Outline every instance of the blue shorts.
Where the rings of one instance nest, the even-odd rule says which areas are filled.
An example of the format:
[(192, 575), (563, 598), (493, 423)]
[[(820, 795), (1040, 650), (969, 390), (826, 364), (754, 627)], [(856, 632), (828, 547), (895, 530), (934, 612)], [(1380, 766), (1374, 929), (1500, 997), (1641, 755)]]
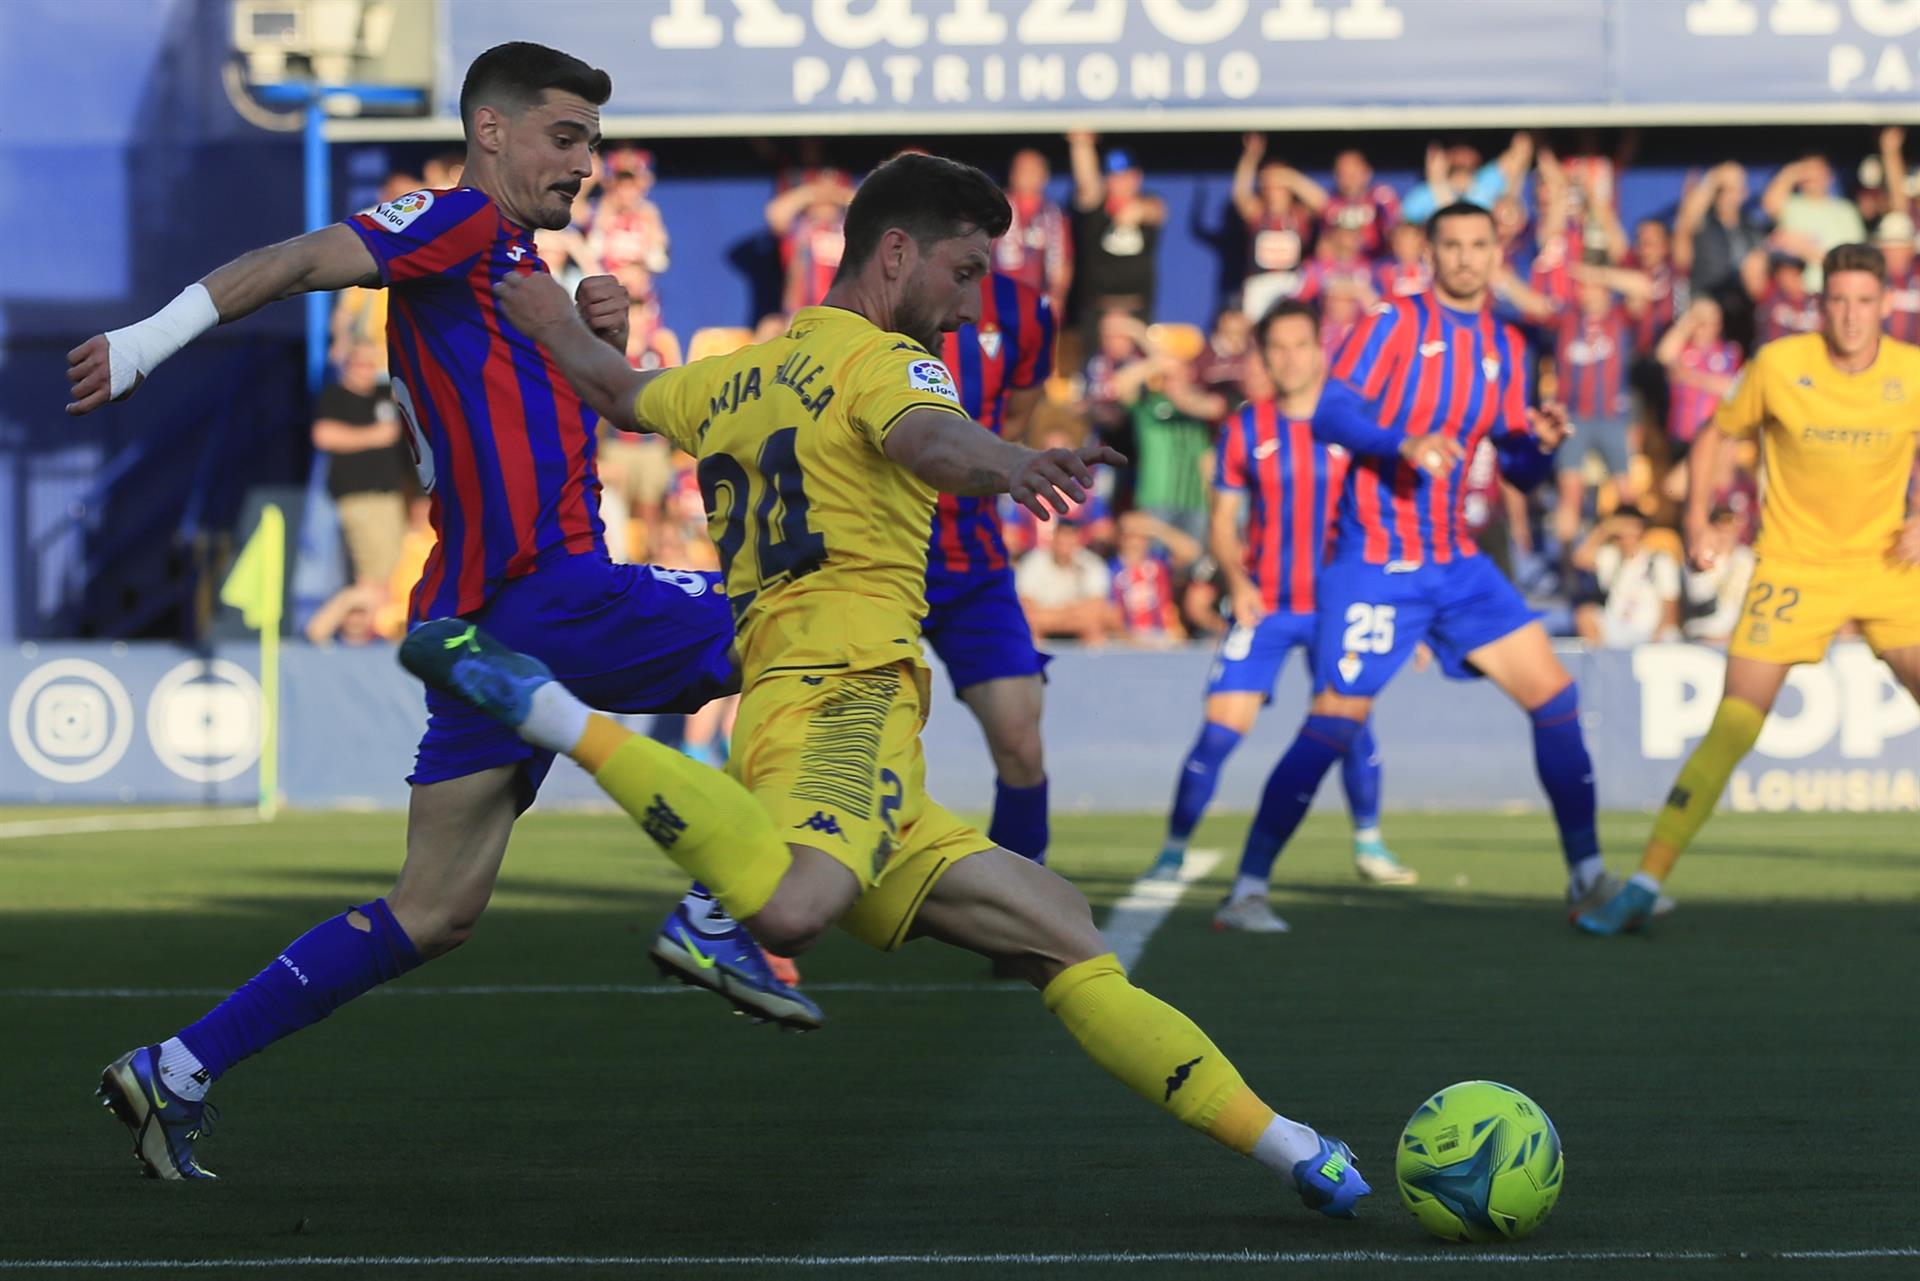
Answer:
[[(468, 616), (504, 644), (542, 660), (579, 699), (599, 710), (618, 713), (691, 711), (736, 686), (731, 612), (717, 575), (610, 562), (602, 556), (585, 554), (558, 559), (499, 587), (485, 606)], [(461, 699), (427, 690), (428, 723), (408, 782), (427, 785), (503, 765), (520, 764), (520, 807), (529, 805), (555, 759)]]
[(1296, 647), (1308, 649), (1310, 669), (1315, 635), (1315, 614), (1269, 613), (1251, 627), (1236, 624), (1221, 641), (1206, 687), (1208, 696), (1230, 693), (1258, 693), (1269, 703), (1287, 655)]
[(1375, 697), (1423, 640), (1430, 646), (1447, 676), (1466, 680), (1479, 675), (1466, 658), (1473, 651), (1536, 621), (1521, 595), (1488, 556), (1477, 554), (1442, 564), (1428, 564), (1400, 573), (1356, 560), (1341, 560), (1322, 569), (1316, 584), (1318, 607), (1314, 662), (1316, 691), (1330, 689), (1339, 694)]
[(1036, 649), (1031, 631), (1014, 586), (1011, 568), (962, 574), (929, 567), (926, 592), (929, 609), (923, 624), (923, 636), (947, 670), (957, 695), (971, 686), (995, 679), (1041, 675), (1051, 658)]

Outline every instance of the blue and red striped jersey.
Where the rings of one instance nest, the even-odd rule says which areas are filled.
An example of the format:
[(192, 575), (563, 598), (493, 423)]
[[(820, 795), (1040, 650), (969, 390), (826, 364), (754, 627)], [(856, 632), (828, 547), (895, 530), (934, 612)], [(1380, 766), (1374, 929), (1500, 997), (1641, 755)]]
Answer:
[(1557, 327), (1555, 351), (1561, 398), (1575, 423), (1622, 418), (1630, 412), (1628, 372), (1631, 351), (1630, 320), (1624, 307), (1615, 301), (1604, 314), (1591, 314), (1574, 305), (1563, 310)]
[(1315, 439), (1310, 419), (1286, 419), (1272, 400), (1251, 401), (1226, 422), (1216, 444), (1215, 488), (1246, 494), (1247, 506), (1243, 564), (1269, 612), (1310, 613), (1315, 609), (1315, 572), (1324, 559), (1329, 522), (1349, 460), (1346, 454)]
[(476, 611), (502, 582), (530, 573), (554, 557), (605, 550), (595, 450), (596, 418), (535, 342), (498, 315), (491, 286), (507, 274), (545, 272), (530, 231), (510, 223), (488, 195), (472, 188), (416, 191), (346, 220), (372, 253), (390, 297), (387, 330), (393, 395), (404, 421), (422, 486), (431, 496), (436, 541), (410, 602), (412, 621)]
[[(1002, 431), (1009, 392), (1039, 387), (1052, 373), (1055, 319), (1046, 295), (996, 271), (983, 282), (980, 320), (945, 336), (942, 357), (959, 389), (962, 410), (997, 435)], [(930, 568), (958, 574), (996, 571), (1007, 567), (1008, 559), (992, 498), (941, 494), (933, 516), (928, 555)]]
[[(1439, 432), (1461, 443), (1465, 458), (1471, 459), (1481, 439), (1491, 434), (1498, 443), (1532, 436), (1526, 413), (1527, 352), (1519, 330), (1486, 310), (1470, 314), (1445, 308), (1432, 293), (1379, 304), (1360, 322), (1335, 361), (1332, 376), (1354, 393), (1377, 424), (1415, 436)], [(1462, 518), (1466, 465), (1458, 463), (1446, 477), (1433, 478), (1398, 457), (1359, 455), (1352, 460), (1339, 507), (1335, 558), (1363, 557), (1370, 564), (1446, 562), (1478, 551)]]

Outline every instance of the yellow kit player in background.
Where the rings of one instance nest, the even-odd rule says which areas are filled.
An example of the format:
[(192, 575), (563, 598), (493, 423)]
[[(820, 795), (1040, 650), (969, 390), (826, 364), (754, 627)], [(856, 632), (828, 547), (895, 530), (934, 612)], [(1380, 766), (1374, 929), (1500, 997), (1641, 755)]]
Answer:
[(1839, 245), (1825, 257), (1821, 332), (1779, 339), (1761, 348), (1694, 445), (1685, 528), (1694, 564), (1707, 569), (1726, 551), (1708, 519), (1716, 456), (1723, 440), (1759, 437), (1764, 471), (1758, 561), (1728, 653), (1725, 690), (1710, 730), (1683, 767), (1656, 822), (1638, 871), (1612, 900), (1575, 918), (1577, 927), (1594, 934), (1614, 934), (1643, 927), (1660, 885), (1715, 806), (1736, 764), (1751, 750), (1792, 665), (1820, 661), (1840, 627), (1852, 621), (1909, 692), (1920, 700), (1920, 516), (1906, 510), (1920, 427), (1920, 348), (1882, 336), (1882, 322), (1888, 307), (1884, 258), (1870, 245)]
[[(874, 170), (849, 206), (843, 262), (825, 305), (799, 311), (784, 337), (678, 369), (638, 373), (586, 330), (562, 289), (544, 274), (506, 279), (496, 289), (505, 317), (540, 343), (585, 399), (618, 428), (660, 432), (700, 459), (698, 474), (736, 618), (744, 685), (729, 779), (591, 712), (532, 660), (501, 647), (459, 619), (419, 627), (402, 650), (409, 668), (577, 761), (769, 951), (801, 952), (834, 923), (881, 950), (924, 935), (983, 954), (1027, 978), (1095, 1063), (1176, 1118), (1289, 1178), (1308, 1206), (1344, 1218), (1369, 1190), (1345, 1145), (1274, 1113), (1188, 1017), (1132, 984), (1094, 925), (1085, 897), (1054, 873), (993, 843), (927, 797), (919, 736), (929, 701), (921, 643), (926, 548), (935, 492), (1009, 493), (1043, 519), (1085, 496), (1090, 463), (1125, 461), (1102, 447), (1037, 451), (1000, 439), (965, 416), (937, 351), (941, 335), (977, 318), (990, 245), (1011, 220), (1004, 193), (980, 170), (935, 157), (907, 153)], [(818, 1011), (796, 1010), (790, 1024), (816, 1025)]]

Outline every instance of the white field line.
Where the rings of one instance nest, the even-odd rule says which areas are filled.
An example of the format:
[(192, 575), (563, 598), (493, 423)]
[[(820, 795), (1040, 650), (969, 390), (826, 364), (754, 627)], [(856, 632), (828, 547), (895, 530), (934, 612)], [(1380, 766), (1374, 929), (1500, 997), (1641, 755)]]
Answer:
[(1189, 850), (1178, 880), (1141, 879), (1135, 882), (1128, 893), (1114, 904), (1102, 929), (1103, 936), (1123, 967), (1129, 970), (1136, 964), (1153, 934), (1178, 904), (1190, 886), (1207, 875), (1219, 862), (1221, 855), (1218, 850)]
[(1835, 1263), (1920, 1258), (1920, 1247), (1782, 1251), (1572, 1251), (1552, 1252), (1434, 1249), (1422, 1251), (1353, 1250), (1349, 1251), (1223, 1252), (1192, 1251), (789, 1255), (572, 1255), (300, 1256), (239, 1259), (0, 1259), (0, 1271), (193, 1271), (304, 1268), (334, 1269), (524, 1267), (832, 1269), (944, 1265), (1032, 1268), (1174, 1264), (1310, 1265), (1393, 1264), (1411, 1267), (1464, 1265), (1473, 1267), (1528, 1266), (1606, 1262), (1668, 1263), (1806, 1262)]
[(255, 810), (209, 810), (188, 812), (165, 812), (85, 816), (0, 823), (0, 840), (92, 833), (130, 832), (222, 826), (243, 826), (263, 822)]
[[(425, 998), (491, 996), (614, 995), (655, 997), (691, 994), (700, 990), (678, 984), (515, 984), (434, 986), (402, 984), (376, 988), (369, 996)], [(210, 998), (229, 996), (231, 989), (204, 987), (152, 988), (106, 987), (98, 988), (0, 988), (0, 999), (41, 999), (48, 1000)], [(807, 992), (870, 994), (941, 994), (1032, 993), (1030, 985), (1014, 981), (984, 982), (926, 983), (827, 982), (805, 984)]]

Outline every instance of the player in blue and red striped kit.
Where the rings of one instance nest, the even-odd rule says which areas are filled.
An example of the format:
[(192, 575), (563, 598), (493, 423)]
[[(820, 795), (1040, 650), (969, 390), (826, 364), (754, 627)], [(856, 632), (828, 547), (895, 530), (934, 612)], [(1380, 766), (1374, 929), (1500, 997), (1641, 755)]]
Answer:
[[(940, 494), (932, 523), (927, 557), (925, 639), (947, 669), (956, 694), (979, 720), (996, 768), (995, 800), (988, 835), (996, 844), (1043, 864), (1049, 837), (1047, 789), (1040, 730), (1046, 656), (1038, 652), (1018, 598), (993, 498)], [(942, 356), (958, 387), (962, 410), (991, 431), (1018, 441), (1052, 367), (1056, 317), (1045, 295), (996, 272), (982, 284), (980, 319), (944, 336)]]
[[(359, 285), (389, 289), (389, 351), (394, 397), (405, 420), (438, 540), (410, 602), (412, 622), (458, 614), (545, 661), (583, 701), (613, 712), (689, 710), (736, 686), (731, 611), (713, 576), (612, 563), (603, 537), (594, 456), (596, 418), (536, 343), (496, 313), (494, 284), (507, 276), (543, 272), (533, 229), (562, 229), (600, 141), (598, 108), (612, 92), (607, 74), (561, 52), (516, 42), (486, 51), (469, 68), (460, 100), (468, 147), (463, 188), (413, 192), (330, 227), (244, 255), (210, 274), (149, 320), (93, 338), (70, 354), (71, 413), (85, 413), (129, 392), (161, 362), (203, 331), (293, 294)], [(193, 1153), (205, 1126), (207, 1088), (237, 1062), (466, 940), (488, 901), (516, 818), (531, 802), (554, 759), (460, 699), (429, 691), (429, 720), (413, 770), (405, 864), (392, 891), (310, 929), (218, 1007), (164, 1042), (131, 1050), (103, 1073), (100, 1096), (135, 1135), (135, 1154), (159, 1179), (212, 1178)], [(773, 978), (752, 938), (724, 916), (695, 923), (707, 963), (740, 1003), (767, 1018), (818, 1024), (817, 1007)], [(615, 280), (584, 281), (575, 300), (584, 321), (618, 352), (626, 347), (628, 298)]]
[(1461, 516), (1466, 461), (1483, 438), (1492, 438), (1507, 481), (1526, 489), (1546, 478), (1554, 451), (1571, 432), (1564, 406), (1525, 404), (1526, 354), (1517, 328), (1497, 320), (1487, 304), (1498, 252), (1493, 218), (1479, 206), (1459, 202), (1435, 212), (1428, 225), (1436, 279), (1431, 293), (1378, 305), (1342, 349), (1313, 417), (1315, 435), (1354, 454), (1341, 500), (1335, 550), (1318, 583), (1315, 696), (1303, 728), (1271, 775), (1244, 850), (1240, 876), (1263, 887), (1275, 858), (1296, 829), (1327, 769), (1348, 752), (1366, 724), (1374, 698), (1424, 640), (1452, 678), (1489, 677), (1520, 706), (1531, 719), (1536, 769), (1551, 803), (1567, 865), (1570, 902), (1603, 901), (1609, 893), (1598, 847), (1592, 765), (1581, 734), (1576, 687), (1518, 592), (1474, 545)]
[[(1311, 303), (1295, 300), (1276, 304), (1256, 326), (1255, 347), (1273, 391), (1257, 397), (1227, 421), (1217, 444), (1209, 545), (1229, 589), (1235, 625), (1222, 642), (1207, 687), (1205, 725), (1182, 765), (1162, 850), (1151, 874), (1159, 878), (1177, 877), (1191, 833), (1216, 789), (1220, 768), (1270, 700), (1283, 663), (1293, 648), (1306, 649), (1311, 667), (1317, 578), (1327, 542), (1329, 517), (1348, 465), (1346, 452), (1314, 439), (1311, 419), (1327, 376), (1318, 313)], [(1379, 833), (1380, 762), (1369, 727), (1364, 727), (1342, 761), (1345, 788), (1355, 830), (1355, 868), (1364, 879), (1404, 885), (1418, 879), (1385, 848)], [(1216, 919), (1216, 928), (1276, 933), (1288, 927), (1266, 905), (1264, 883), (1257, 894), (1238, 894)], [(1246, 505), (1245, 537), (1238, 528), (1243, 500)]]

